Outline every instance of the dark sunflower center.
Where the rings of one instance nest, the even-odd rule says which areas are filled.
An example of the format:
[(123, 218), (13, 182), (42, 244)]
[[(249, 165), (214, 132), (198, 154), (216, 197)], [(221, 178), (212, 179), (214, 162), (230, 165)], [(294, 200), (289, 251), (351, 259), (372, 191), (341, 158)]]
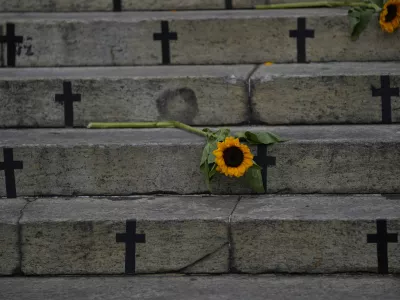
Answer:
[(394, 19), (396, 18), (397, 14), (397, 6), (395, 5), (391, 5), (387, 6), (387, 8), (388, 13), (385, 17), (385, 22), (390, 22)]
[(235, 147), (230, 147), (224, 151), (223, 156), (225, 163), (228, 167), (237, 167), (241, 165), (244, 159), (244, 157), (243, 153), (239, 148)]

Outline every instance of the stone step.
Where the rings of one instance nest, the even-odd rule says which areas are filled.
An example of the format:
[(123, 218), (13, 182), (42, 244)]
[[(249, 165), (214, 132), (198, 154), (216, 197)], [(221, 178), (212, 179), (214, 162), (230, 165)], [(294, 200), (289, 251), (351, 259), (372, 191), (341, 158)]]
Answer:
[(1, 223), (4, 242), (0, 247), (3, 253), (2, 272), (8, 275), (10, 270), (19, 271), (26, 275), (119, 274), (180, 273), (196, 274), (245, 273), (334, 273), (341, 272), (400, 273), (400, 245), (397, 238), (400, 228), (400, 195), (394, 195), (283, 195), (264, 196), (183, 196), (92, 197), (76, 198), (1, 199), (2, 212)]
[(120, 277), (70, 277), (48, 278), (0, 278), (0, 293), (8, 300), (38, 300), (50, 295), (52, 300), (85, 300), (89, 299), (104, 300), (124, 300), (128, 298), (135, 300), (154, 300), (158, 299), (169, 300), (223, 300), (227, 299), (236, 300), (250, 299), (255, 300), (352, 300), (356, 299), (371, 300), (383, 299), (388, 300), (397, 300), (400, 292), (400, 281), (398, 277), (393, 277), (333, 275), (329, 276), (279, 276), (267, 275), (249, 276), (241, 275), (219, 276), (165, 276), (156, 275), (152, 276)]
[(165, 0), (161, 1), (147, 0), (88, 0), (84, 1), (74, 0), (16, 0), (12, 1), (6, 0), (0, 0), (0, 12), (75, 12), (98, 11), (122, 11), (175, 10), (206, 10), (212, 9), (216, 10), (229, 9), (252, 8), (256, 5), (272, 3), (283, 3), (302, 2), (299, 0), (212, 0)]
[[(0, 106), (6, 109), (0, 110), (0, 126), (9, 127), (62, 127), (66, 126), (85, 127), (92, 121), (107, 122), (177, 120), (190, 124), (204, 125), (238, 124), (248, 121), (248, 99), (246, 89), (247, 77), (255, 67), (253, 65), (241, 66), (168, 66), (122, 67), (60, 68), (0, 69)], [(70, 101), (57, 101), (70, 88), (75, 97), (70, 97), (74, 102), (70, 111), (67, 106)]]
[[(88, 0), (84, 1), (72, 0), (42, 0), (38, 1), (26, 0), (12, 1), (4, 0), (0, 0), (0, 11), (7, 12), (74, 12), (97, 11), (133, 11), (137, 10), (141, 11), (152, 10), (186, 10), (211, 9), (220, 10), (224, 9), (251, 8), (258, 4), (265, 4), (266, 0), (177, 0), (165, 0), (161, 1), (147, 0)], [(279, 2), (284, 2), (281, 0), (276, 0)]]
[[(373, 123), (393, 123), (400, 122), (400, 62), (368, 63), (282, 64), (256, 67), (252, 65), (116, 67), (0, 69), (0, 106), (4, 108), (0, 113), (0, 127), (86, 127), (89, 122), (115, 122), (169, 120), (176, 120), (193, 125), (219, 125), (253, 123), (284, 124)], [(59, 101), (70, 87), (72, 95), (68, 100), (76, 101), (70, 109), (67, 102)], [(382, 88), (392, 88), (392, 97), (380, 97)]]
[[(181, 65), (194, 64), (236, 64), (274, 62), (299, 62), (358, 61), (391, 61), (400, 60), (400, 54), (395, 45), (400, 43), (400, 35), (383, 34), (378, 23), (378, 18), (374, 18), (358, 41), (351, 41), (349, 34), (349, 23), (346, 9), (300, 9), (295, 10), (242, 10), (159, 12), (85, 13), (31, 13), (21, 14), (15, 13), (1, 14), (3, 36), (7, 32), (8, 50), (3, 53), (3, 65), (12, 67), (81, 66), (141, 65), (177, 64)], [(302, 36), (304, 27), (308, 36), (304, 41), (293, 36)], [(14, 43), (18, 44), (15, 51)]]
[[(0, 131), (0, 163), (6, 156), (7, 172), (0, 172), (0, 186), (0, 196), (75, 195), (126, 195), (163, 192), (183, 194), (204, 193), (208, 192), (203, 176), (199, 169), (199, 163), (205, 142), (204, 138), (181, 130), (173, 129), (102, 130), (88, 129), (28, 129), (20, 130), (11, 129)], [(400, 158), (398, 151), (400, 144), (400, 127), (396, 125), (365, 125), (335, 126), (322, 126), (233, 127), (232, 131), (270, 131), (290, 141), (268, 147), (250, 147), (257, 162), (264, 167), (265, 180), (264, 184), (269, 193), (400, 193), (400, 187), (398, 179), (400, 175)], [(212, 189), (213, 193), (242, 194), (251, 192), (242, 178), (234, 179), (222, 176), (216, 176)], [(272, 167), (267, 157), (274, 157), (276, 161)]]

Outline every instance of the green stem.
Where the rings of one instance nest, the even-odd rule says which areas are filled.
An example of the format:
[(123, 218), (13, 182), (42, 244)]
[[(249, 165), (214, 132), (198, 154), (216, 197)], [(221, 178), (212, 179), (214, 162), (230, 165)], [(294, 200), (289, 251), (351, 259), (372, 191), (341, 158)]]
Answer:
[(184, 130), (202, 136), (207, 137), (207, 134), (201, 130), (185, 124), (175, 121), (167, 121), (163, 122), (132, 122), (112, 123), (114, 122), (108, 123), (90, 123), (86, 128), (95, 129), (111, 129), (132, 128), (176, 128)]
[(338, 1), (317, 1), (315, 2), (310, 2), (288, 3), (275, 4), (261, 5), (256, 5), (255, 8), (258, 9), (277, 9), (298, 8), (302, 8), (325, 7), (361, 7), (372, 8), (378, 11), (381, 8), (375, 4), (362, 2)]

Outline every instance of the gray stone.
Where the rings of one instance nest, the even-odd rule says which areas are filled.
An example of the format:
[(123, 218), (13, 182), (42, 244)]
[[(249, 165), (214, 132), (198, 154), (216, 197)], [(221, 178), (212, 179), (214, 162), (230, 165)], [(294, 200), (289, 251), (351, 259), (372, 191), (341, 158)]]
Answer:
[(142, 197), (130, 198), (117, 197), (105, 198), (38, 199), (27, 207), (21, 220), (23, 261), (22, 259), (22, 269), (25, 274), (123, 274), (125, 270), (125, 243), (116, 243), (116, 233), (126, 233), (126, 220), (137, 219), (137, 234), (145, 234), (145, 243), (136, 244), (136, 273), (180, 272), (185, 273), (228, 273), (228, 223), (229, 217), (237, 201), (237, 197), (232, 196), (222, 197), (204, 197), (198, 196), (176, 197)]
[(396, 277), (381, 277), (365, 275), (348, 276), (344, 275), (336, 276), (276, 276), (270, 275), (248, 276), (202, 276), (198, 277), (162, 276), (112, 277), (89, 277), (47, 278), (0, 278), (0, 294), (6, 300), (37, 300), (45, 298), (56, 300), (67, 300), (71, 299), (80, 300), (94, 299), (99, 300), (124, 300), (128, 298), (138, 300), (185, 300), (189, 299), (198, 300), (266, 300), (352, 300), (356, 299), (371, 300), (383, 299), (388, 300), (397, 300), (400, 293), (400, 279)]
[(11, 14), (1, 14), (0, 19), (4, 22), (14, 22), (17, 34), (25, 38), (15, 64), (20, 67), (72, 66), (147, 65), (162, 64), (161, 41), (153, 41), (153, 34), (161, 32), (161, 20), (169, 21), (170, 32), (177, 32), (178, 39), (170, 42), (171, 64), (234, 64), (274, 62), (297, 62), (296, 39), (289, 36), (289, 31), (297, 28), (297, 19), (304, 16), (307, 20), (307, 28), (315, 30), (315, 38), (308, 38), (306, 43), (307, 61), (317, 62), (340, 61), (393, 61), (400, 60), (400, 54), (395, 46), (400, 40), (399, 34), (385, 35), (379, 26), (377, 18), (373, 19), (356, 43), (349, 38), (349, 28), (347, 9), (303, 9), (301, 10), (230, 10), (208, 11), (159, 12), (47, 14), (43, 13)]
[[(113, 11), (113, 0), (88, 0), (84, 1), (76, 0), (15, 0), (11, 1), (5, 0), (0, 0), (0, 11), (5, 12), (60, 12), (99, 11)], [(145, 10), (184, 10), (207, 9), (225, 9), (225, 0), (165, 0), (161, 1), (155, 0), (121, 0), (121, 9), (126, 11)], [(232, 4), (233, 8), (250, 8), (257, 4), (263, 4), (267, 1), (257, 0), (232, 0)]]
[[(376, 234), (377, 230), (376, 219), (387, 219), (387, 233), (399, 235), (400, 231), (400, 202), (375, 195), (335, 196), (315, 196), (278, 196), (248, 197), (241, 199), (232, 217), (232, 244), (234, 256), (233, 267), (240, 272), (251, 273), (273, 272), (278, 273), (324, 273), (347, 272), (378, 272), (377, 251), (377, 243), (367, 243), (367, 234)], [(388, 243), (388, 259), (389, 273), (400, 273), (400, 243)]]
[[(390, 85), (394, 88), (400, 86), (400, 64), (395, 62), (389, 63), (379, 63), (370, 62), (366, 63), (336, 63), (314, 64), (298, 64), (263, 66), (256, 71), (251, 78), (254, 88), (253, 93), (252, 106), (254, 114), (253, 119), (270, 124), (287, 124), (350, 123), (382, 123), (382, 104), (381, 97), (373, 97), (370, 87), (381, 88), (381, 75), (390, 75)], [(400, 97), (392, 97), (392, 122), (400, 122)]]
[[(232, 124), (245, 122), (248, 118), (248, 101), (246, 96), (245, 81), (253, 66), (177, 66), (159, 67), (150, 66), (146, 67), (71, 68), (19, 69), (0, 69), (0, 106), (4, 108), (0, 112), (0, 126), (9, 127), (64, 127), (64, 105), (55, 101), (55, 94), (63, 94), (63, 81), (71, 81), (73, 94), (81, 94), (81, 102), (74, 102), (74, 126), (86, 126), (90, 121), (111, 122), (174, 120), (196, 125), (213, 124)], [(228, 103), (229, 109), (225, 109)]]
[(19, 240), (19, 233), (18, 222), (23, 208), (27, 201), (20, 199), (8, 199), (0, 198), (0, 275), (10, 275), (18, 272), (20, 265)]
[(57, 11), (61, 12), (68, 11), (113, 11), (113, 0), (87, 0), (83, 1), (79, 0), (15, 0), (11, 1), (5, 0), (0, 0), (0, 11), (7, 12), (55, 12)]
[[(14, 148), (14, 160), (23, 161), (24, 169), (15, 171), (17, 193), (24, 196), (49, 195), (124, 195), (153, 193), (157, 192), (187, 194), (208, 192), (203, 176), (199, 169), (199, 162), (205, 142), (203, 138), (178, 129), (104, 130), (74, 129), (40, 129), (18, 130), (9, 129), (0, 131), (0, 148)], [(400, 141), (400, 129), (398, 125), (366, 126), (353, 125), (349, 126), (241, 127), (233, 127), (234, 132), (248, 130), (273, 132), (290, 141), (268, 147), (268, 155), (276, 157), (276, 167), (268, 167), (267, 176), (268, 192), (275, 193), (400, 193), (400, 187), (398, 183), (400, 159), (398, 152)], [(223, 177), (218, 175), (212, 187), (214, 193), (238, 194), (252, 192), (244, 184), (244, 180)], [(0, 183), (0, 196), (5, 196), (5, 186)], [(0, 182), (4, 182), (4, 172), (0, 172)], [(0, 161), (2, 160), (2, 154), (0, 149)], [(251, 150), (256, 154), (256, 148)]]

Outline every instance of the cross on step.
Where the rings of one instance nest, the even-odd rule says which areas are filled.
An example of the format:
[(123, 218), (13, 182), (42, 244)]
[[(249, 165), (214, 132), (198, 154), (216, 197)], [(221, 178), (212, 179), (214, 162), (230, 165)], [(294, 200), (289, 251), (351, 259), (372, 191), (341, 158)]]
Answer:
[(21, 161), (14, 161), (13, 154), (13, 149), (9, 148), (5, 148), (4, 147), (3, 152), (4, 161), (0, 163), (0, 170), (4, 170), (5, 176), (6, 192), (7, 198), (15, 198), (17, 197), (16, 192), (15, 175), (14, 170), (17, 169), (23, 169), (23, 162)]
[(15, 24), (10, 23), (6, 23), (6, 35), (4, 36), (0, 36), (0, 44), (6, 43), (7, 45), (7, 66), (10, 67), (15, 67), (16, 63), (16, 44), (18, 43), (22, 43), (23, 41), (23, 37), (21, 36), (16, 36), (15, 33)]
[(135, 274), (136, 264), (136, 243), (145, 243), (145, 234), (136, 234), (136, 220), (127, 220), (126, 223), (126, 233), (116, 233), (116, 243), (125, 243), (125, 274)]
[(399, 88), (394, 88), (390, 87), (390, 77), (386, 75), (385, 76), (381, 76), (380, 81), (381, 79), (381, 88), (376, 88), (373, 86), (371, 87), (372, 91), (372, 96), (375, 97), (381, 97), (382, 115), (382, 123), (387, 124), (391, 124), (392, 122), (392, 108), (391, 97), (394, 96), (399, 96)]
[(73, 127), (74, 114), (73, 113), (73, 102), (80, 102), (81, 100), (81, 95), (79, 94), (72, 94), (72, 86), (71, 82), (63, 82), (63, 94), (56, 94), (55, 99), (56, 102), (63, 103), (64, 105), (64, 113), (65, 127)]
[(379, 274), (388, 274), (388, 243), (398, 243), (398, 234), (391, 234), (387, 233), (387, 221), (380, 219), (376, 221), (377, 229), (377, 234), (367, 234), (367, 243), (377, 243), (378, 269)]
[(297, 30), (290, 30), (288, 35), (292, 38), (297, 38), (297, 62), (300, 63), (306, 63), (306, 38), (314, 38), (314, 30), (308, 29), (306, 29), (306, 18), (302, 17), (297, 19)]
[(177, 33), (175, 32), (169, 32), (169, 25), (168, 21), (162, 21), (161, 24), (161, 33), (154, 33), (152, 38), (156, 41), (161, 41), (162, 45), (162, 63), (165, 64), (170, 64), (171, 60), (170, 59), (170, 41), (173, 40), (177, 40), (178, 38)]
[(254, 160), (261, 168), (262, 166), (262, 172), (261, 170), (263, 184), (265, 193), (267, 192), (267, 168), (270, 166), (275, 166), (276, 164), (276, 158), (271, 156), (267, 156), (267, 145), (257, 145), (257, 154), (254, 158)]

